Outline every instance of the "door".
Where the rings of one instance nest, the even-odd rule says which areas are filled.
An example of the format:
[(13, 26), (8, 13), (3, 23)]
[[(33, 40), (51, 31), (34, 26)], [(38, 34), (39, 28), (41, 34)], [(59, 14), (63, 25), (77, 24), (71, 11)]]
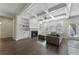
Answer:
[(0, 21), (0, 39), (1, 37), (1, 25), (2, 23)]

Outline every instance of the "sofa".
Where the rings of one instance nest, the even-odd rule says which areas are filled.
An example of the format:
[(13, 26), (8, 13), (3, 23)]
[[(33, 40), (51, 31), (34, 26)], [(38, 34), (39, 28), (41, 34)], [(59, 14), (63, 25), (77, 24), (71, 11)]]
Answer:
[(59, 46), (60, 45), (62, 40), (62, 36), (59, 34), (55, 32), (51, 32), (53, 33), (47, 35), (46, 38), (46, 42), (49, 43)]

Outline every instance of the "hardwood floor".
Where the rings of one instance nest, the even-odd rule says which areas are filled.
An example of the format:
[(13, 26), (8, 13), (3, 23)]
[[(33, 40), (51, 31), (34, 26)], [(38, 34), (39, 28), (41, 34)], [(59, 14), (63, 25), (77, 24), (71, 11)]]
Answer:
[(75, 40), (63, 39), (62, 44), (58, 47), (54, 45), (50, 44), (46, 44), (46, 41), (44, 40), (38, 40), (30, 39), (32, 40), (25, 39), (17, 41), (10, 39), (0, 39), (0, 54), (3, 55), (64, 55), (73, 54), (77, 54), (75, 53), (79, 54), (77, 51), (79, 50), (79, 43), (78, 45), (79, 41), (77, 40), (78, 41)]

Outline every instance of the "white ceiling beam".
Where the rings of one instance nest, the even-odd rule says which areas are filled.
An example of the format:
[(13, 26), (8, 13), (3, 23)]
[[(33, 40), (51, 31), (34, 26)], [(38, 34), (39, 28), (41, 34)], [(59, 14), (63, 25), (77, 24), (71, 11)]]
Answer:
[[(29, 15), (34, 16), (35, 16), (36, 19), (37, 17), (37, 15), (29, 11), (29, 9), (31, 9), (34, 5), (34, 3), (31, 3), (29, 7), (25, 6), (23, 12), (21, 12), (21, 14), (27, 12)], [(27, 8), (26, 9), (26, 7), (27, 7)]]
[[(49, 14), (51, 13), (47, 11), (49, 10), (43, 9), (43, 11), (44, 11), (51, 17), (52, 17), (53, 20), (56, 20), (56, 16), (55, 18), (52, 14)], [(55, 10), (53, 11), (51, 12), (53, 12), (57, 11)], [(46, 8), (46, 5), (45, 6)], [(57, 8), (57, 10), (58, 10), (58, 9)]]
[(18, 13), (21, 14), (22, 14), (29, 10), (33, 5), (33, 3), (31, 4), (27, 7), (27, 4), (22, 11), (23, 12)]
[(71, 13), (71, 3), (67, 3), (66, 11), (67, 15), (67, 18), (69, 18)]
[(39, 17), (37, 15), (33, 13), (28, 11), (29, 14), (33, 16), (35, 16), (35, 18)]
[(48, 12), (49, 11), (44, 10), (46, 13), (47, 14), (51, 17), (52, 17), (53, 20), (56, 20), (56, 18)]

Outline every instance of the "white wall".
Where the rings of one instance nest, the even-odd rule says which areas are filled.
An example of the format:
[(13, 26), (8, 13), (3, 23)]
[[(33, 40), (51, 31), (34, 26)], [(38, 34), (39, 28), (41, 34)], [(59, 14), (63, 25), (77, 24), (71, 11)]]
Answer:
[(76, 24), (76, 31), (79, 38), (79, 16), (69, 19), (69, 22), (75, 24)]
[(79, 16), (75, 17), (74, 17), (64, 20), (64, 33), (65, 37), (69, 37), (68, 31), (69, 33), (69, 27), (70, 23), (75, 24), (76, 24), (76, 29), (78, 37), (79, 37)]
[(0, 37), (3, 38), (12, 37), (13, 33), (13, 20), (11, 19), (4, 18), (0, 18), (0, 20), (2, 23), (0, 26), (1, 31), (0, 29), (1, 32), (1, 36)]
[(72, 3), (71, 5), (71, 9), (70, 16), (72, 16), (79, 15), (79, 3)]
[[(39, 31), (40, 33), (38, 34), (48, 34), (52, 32), (55, 32), (62, 33), (64, 29), (63, 23), (64, 21), (64, 19), (60, 19), (62, 20), (55, 20), (44, 22), (42, 23), (40, 27), (42, 28), (40, 29), (39, 27)], [(57, 25), (62, 25), (60, 27)], [(48, 18), (48, 20), (49, 20), (49, 19)]]
[(30, 27), (31, 29), (29, 30), (38, 30), (39, 26), (39, 22), (38, 22), (37, 18), (35, 19), (30, 19)]

